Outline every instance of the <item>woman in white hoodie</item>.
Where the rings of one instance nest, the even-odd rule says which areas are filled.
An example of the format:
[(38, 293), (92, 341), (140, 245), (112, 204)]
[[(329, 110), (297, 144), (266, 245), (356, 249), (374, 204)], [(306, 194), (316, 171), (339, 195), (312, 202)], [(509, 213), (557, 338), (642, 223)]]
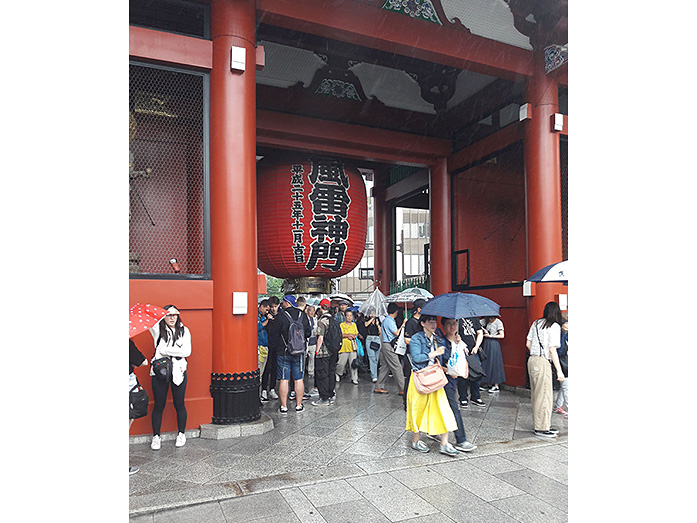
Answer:
[(152, 450), (159, 450), (161, 445), (160, 431), (163, 412), (166, 404), (168, 387), (172, 389), (173, 402), (177, 415), (178, 433), (175, 444), (178, 448), (186, 443), (185, 430), (187, 415), (184, 398), (187, 382), (187, 362), (185, 358), (191, 355), (191, 336), (189, 330), (182, 323), (177, 308), (173, 305), (166, 305), (167, 315), (150, 330), (155, 344), (155, 353), (153, 360), (165, 357), (172, 357), (172, 374), (171, 381), (166, 381), (155, 375), (151, 366), (152, 388), (154, 399), (154, 405), (152, 416), (153, 439), (151, 445)]

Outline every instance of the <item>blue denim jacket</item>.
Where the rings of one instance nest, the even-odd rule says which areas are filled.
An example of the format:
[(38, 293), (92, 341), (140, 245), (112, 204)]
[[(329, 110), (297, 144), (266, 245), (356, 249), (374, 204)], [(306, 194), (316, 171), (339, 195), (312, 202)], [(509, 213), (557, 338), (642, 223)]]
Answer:
[[(412, 367), (416, 370), (424, 369), (429, 363), (428, 354), (434, 349), (433, 342), (429, 341), (424, 332), (418, 332), (412, 337), (408, 346), (409, 353), (412, 363)], [(436, 347), (445, 345), (443, 340), (434, 334), (433, 340), (435, 341)], [(442, 355), (435, 358), (442, 364), (446, 360), (442, 360)]]

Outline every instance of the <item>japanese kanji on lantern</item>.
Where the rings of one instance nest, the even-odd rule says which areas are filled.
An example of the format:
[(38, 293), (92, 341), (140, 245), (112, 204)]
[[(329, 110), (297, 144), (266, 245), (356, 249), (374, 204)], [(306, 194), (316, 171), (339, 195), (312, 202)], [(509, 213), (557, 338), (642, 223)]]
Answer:
[(367, 226), (367, 199), (365, 186), (361, 173), (346, 160), (316, 156), (296, 156), (262, 159), (257, 166), (258, 267), (266, 274), (287, 280), (285, 287), (300, 292), (329, 292), (329, 280), (346, 274), (359, 264), (364, 252)]

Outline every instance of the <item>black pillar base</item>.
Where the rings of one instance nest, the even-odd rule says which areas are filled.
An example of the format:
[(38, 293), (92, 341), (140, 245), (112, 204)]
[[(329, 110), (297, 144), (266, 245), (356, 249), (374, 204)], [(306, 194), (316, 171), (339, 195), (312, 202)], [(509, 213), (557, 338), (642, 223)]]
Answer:
[(212, 373), (210, 390), (213, 401), (213, 412), (212, 423), (222, 425), (255, 421), (261, 418), (259, 392), (260, 378), (259, 369), (250, 372), (236, 373)]

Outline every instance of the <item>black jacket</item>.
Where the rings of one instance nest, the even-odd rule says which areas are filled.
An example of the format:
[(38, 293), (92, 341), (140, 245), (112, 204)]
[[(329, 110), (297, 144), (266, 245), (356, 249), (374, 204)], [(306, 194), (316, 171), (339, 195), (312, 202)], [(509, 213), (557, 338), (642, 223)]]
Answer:
[(297, 308), (291, 306), (284, 309), (279, 309), (278, 313), (271, 322), (267, 325), (269, 348), (277, 351), (285, 348), (291, 321), (288, 316), (289, 315), (293, 320), (297, 320), (298, 315), (302, 315), (303, 327), (306, 341), (311, 335), (311, 328), (309, 319), (304, 312)]

